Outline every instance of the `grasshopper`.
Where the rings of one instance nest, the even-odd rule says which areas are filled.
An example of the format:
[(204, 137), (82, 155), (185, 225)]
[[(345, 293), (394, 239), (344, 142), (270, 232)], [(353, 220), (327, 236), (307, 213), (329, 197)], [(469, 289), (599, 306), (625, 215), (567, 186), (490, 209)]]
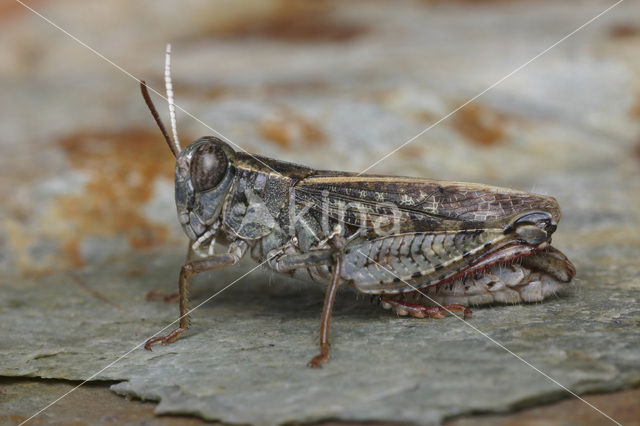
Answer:
[[(145, 83), (141, 82), (143, 96), (175, 157), (175, 194), (178, 218), (189, 240), (189, 255), (179, 274), (179, 326), (166, 336), (150, 338), (144, 346), (148, 350), (155, 343), (170, 344), (185, 333), (189, 324), (188, 297), (191, 278), (194, 274), (235, 265), (247, 254), (274, 271), (327, 286), (320, 326), (320, 353), (308, 363), (315, 369), (329, 360), (329, 330), (333, 305), (338, 287), (347, 283), (359, 292), (375, 295), (385, 309), (419, 318), (442, 318), (446, 312), (461, 311), (466, 318), (472, 313), (467, 306), (499, 302), (510, 303), (539, 301), (555, 293), (572, 280), (576, 270), (565, 255), (551, 246), (551, 237), (560, 219), (560, 209), (555, 198), (488, 185), (405, 177), (370, 175), (320, 170), (234, 150), (229, 144), (213, 136), (202, 137), (181, 150), (177, 142), (173, 115), (174, 141), (167, 133), (147, 92)], [(228, 247), (224, 253), (215, 253), (215, 243)]]

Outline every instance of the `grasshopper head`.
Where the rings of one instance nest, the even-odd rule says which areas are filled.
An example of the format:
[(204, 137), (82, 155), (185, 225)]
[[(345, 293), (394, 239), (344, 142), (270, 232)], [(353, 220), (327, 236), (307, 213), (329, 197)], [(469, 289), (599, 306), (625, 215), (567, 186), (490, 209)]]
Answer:
[(234, 172), (233, 161), (235, 157), (235, 152), (230, 146), (218, 138), (207, 136), (199, 139), (192, 143), (179, 153), (176, 164), (175, 173), (175, 196), (178, 215), (181, 224), (188, 237), (192, 240), (196, 240), (207, 232), (219, 218), (225, 197), (230, 186)]
[(227, 144), (218, 138), (210, 136), (200, 138), (182, 150), (178, 142), (169, 71), (169, 58), (170, 48), (168, 44), (165, 77), (174, 140), (169, 136), (149, 95), (145, 81), (141, 81), (140, 86), (143, 97), (171, 151), (176, 158), (175, 179), (175, 194), (177, 210), (179, 219), (187, 236), (192, 240), (212, 238), (215, 231), (225, 197), (231, 183), (235, 169), (233, 165), (235, 157), (235, 151)]

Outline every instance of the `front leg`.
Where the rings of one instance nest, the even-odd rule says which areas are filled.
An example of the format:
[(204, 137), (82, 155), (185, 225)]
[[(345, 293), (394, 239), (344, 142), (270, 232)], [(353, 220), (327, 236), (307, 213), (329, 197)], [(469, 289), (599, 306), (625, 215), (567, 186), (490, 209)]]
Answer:
[[(164, 303), (174, 302), (179, 300), (179, 292), (167, 293), (160, 290), (155, 289), (148, 292), (146, 296), (146, 301), (151, 301), (157, 299), (162, 299)], [(193, 247), (194, 243), (191, 241), (189, 241), (187, 254), (186, 257), (185, 262), (189, 262), (192, 258), (194, 253)]]
[(149, 350), (154, 343), (160, 342), (164, 345), (174, 342), (177, 339), (186, 331), (189, 325), (189, 311), (188, 307), (190, 283), (193, 275), (202, 272), (219, 269), (237, 264), (242, 257), (246, 253), (247, 245), (243, 242), (231, 244), (227, 253), (215, 255), (204, 259), (188, 261), (182, 266), (179, 279), (179, 308), (180, 312), (179, 323), (179, 327), (175, 329), (165, 336), (161, 336), (150, 338), (145, 344), (145, 349)]

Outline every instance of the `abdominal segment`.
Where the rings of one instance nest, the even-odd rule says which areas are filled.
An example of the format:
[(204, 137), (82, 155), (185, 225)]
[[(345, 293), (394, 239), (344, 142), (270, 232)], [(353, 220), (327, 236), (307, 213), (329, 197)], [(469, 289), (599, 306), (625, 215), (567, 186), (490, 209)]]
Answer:
[[(552, 247), (548, 248), (510, 263), (491, 266), (482, 272), (440, 284), (393, 296), (393, 300), (425, 306), (432, 306), (458, 304), (466, 306), (473, 306), (496, 303), (512, 304), (526, 302), (539, 302), (555, 295), (568, 288), (575, 273), (575, 268), (564, 254)], [(382, 298), (382, 306), (387, 309), (396, 308)], [(395, 309), (400, 314), (406, 314), (407, 310)]]

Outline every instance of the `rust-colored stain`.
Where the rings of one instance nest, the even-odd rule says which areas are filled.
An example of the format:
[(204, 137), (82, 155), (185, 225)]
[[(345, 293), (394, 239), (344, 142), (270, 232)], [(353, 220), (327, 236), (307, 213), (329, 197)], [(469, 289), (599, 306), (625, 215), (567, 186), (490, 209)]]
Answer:
[(455, 4), (476, 4), (480, 5), (485, 4), (511, 3), (513, 3), (516, 1), (514, 0), (422, 0), (425, 5), (431, 6), (435, 4), (448, 4), (446, 5)]
[(436, 121), (441, 118), (441, 116), (429, 111), (419, 111), (414, 114), (415, 118), (421, 122), (422, 123), (432, 123)]
[(367, 32), (367, 28), (360, 24), (343, 19), (337, 19), (333, 12), (335, 7), (330, 1), (305, 1), (281, 0), (268, 12), (258, 17), (250, 16), (222, 26), (218, 25), (207, 30), (210, 35), (218, 37), (258, 37), (290, 42), (341, 42), (353, 40)]
[(631, 109), (630, 114), (633, 117), (640, 117), (640, 95), (639, 93), (636, 97), (636, 101), (634, 105), (633, 105)]
[[(583, 399), (571, 398), (555, 402), (529, 407), (523, 407), (518, 411), (506, 414), (476, 414), (445, 421), (443, 426), (513, 426), (517, 425), (528, 426), (547, 424), (576, 424), (590, 425), (603, 424), (601, 412), (611, 414), (619, 424), (638, 424), (637, 420), (640, 416), (640, 388), (610, 393), (591, 394)], [(593, 410), (593, 406), (598, 407), (598, 411)], [(561, 423), (558, 419), (562, 419)]]
[(137, 267), (131, 268), (126, 271), (126, 275), (130, 277), (132, 277), (143, 276), (146, 272), (146, 268), (142, 267), (144, 266), (141, 266)]
[[(630, 114), (633, 118), (640, 118), (640, 95), (638, 95), (635, 103), (631, 109)], [(633, 148), (633, 157), (639, 161), (640, 161), (640, 140), (637, 140)]]
[(174, 91), (179, 94), (180, 97), (186, 97), (191, 96), (211, 100), (215, 100), (227, 95), (237, 95), (233, 89), (219, 85), (213, 85), (191, 84), (183, 81), (177, 82), (173, 81)]
[(456, 130), (470, 141), (481, 146), (494, 146), (504, 141), (506, 135), (505, 126), (506, 117), (498, 112), (480, 104), (470, 104), (459, 111), (454, 115), (452, 125)]
[(309, 94), (328, 91), (330, 87), (325, 81), (312, 81), (293, 81), (270, 83), (266, 83), (253, 86), (225, 86), (218, 84), (193, 84), (183, 81), (174, 82), (174, 91), (178, 92), (182, 96), (189, 96), (201, 98), (209, 100), (217, 100), (226, 96), (235, 98), (244, 97), (253, 98), (257, 96), (266, 96), (289, 95), (302, 93)]
[(313, 123), (291, 111), (285, 111), (274, 117), (263, 120), (260, 126), (261, 133), (267, 139), (275, 143), (284, 148), (291, 148), (295, 146), (315, 146), (324, 144), (326, 141), (326, 136), (322, 130)]
[(274, 95), (286, 95), (298, 93), (326, 92), (331, 87), (326, 81), (303, 80), (301, 81), (271, 82), (260, 86), (260, 90), (264, 92), (264, 94), (269, 96)]
[[(0, 22), (7, 21), (22, 15), (28, 14), (32, 14), (32, 12), (22, 5), (16, 1), (4, 1), (0, 3)], [(33, 0), (26, 3), (28, 5), (32, 7), (38, 6), (44, 0)]]
[(405, 146), (397, 152), (399, 155), (406, 158), (411, 158), (413, 159), (417, 158), (421, 158), (424, 154), (424, 147), (419, 144), (410, 144)]
[(151, 198), (154, 179), (162, 177), (173, 179), (174, 159), (156, 132), (148, 132), (144, 130), (133, 129), (119, 133), (77, 133), (61, 140), (60, 144), (68, 156), (74, 168), (87, 174), (88, 180), (82, 193), (62, 196), (56, 200), (54, 212), (73, 229), (63, 237), (62, 245), (72, 264), (77, 265), (81, 264), (80, 244), (83, 238), (89, 236), (107, 236), (124, 235), (132, 247), (139, 248), (154, 246), (165, 241), (169, 230), (164, 226), (149, 221), (142, 212), (142, 207)]
[(610, 28), (609, 33), (612, 38), (620, 39), (636, 37), (636, 36), (640, 35), (640, 27), (636, 25), (628, 23), (622, 23), (614, 26)]

